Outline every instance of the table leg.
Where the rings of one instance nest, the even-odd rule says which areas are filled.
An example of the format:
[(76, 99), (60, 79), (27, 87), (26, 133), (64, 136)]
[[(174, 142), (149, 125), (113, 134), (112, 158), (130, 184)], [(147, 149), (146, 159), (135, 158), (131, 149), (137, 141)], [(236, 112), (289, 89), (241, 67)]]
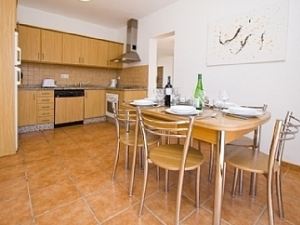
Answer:
[(220, 225), (221, 223), (221, 219), (222, 199), (222, 188), (224, 180), (223, 173), (224, 175), (224, 161), (225, 141), (225, 131), (219, 131), (218, 135), (218, 139), (216, 155), (216, 160), (215, 181), (215, 185), (214, 202), (213, 221), (213, 225)]
[(131, 169), (131, 173), (129, 189), (129, 196), (132, 196), (133, 192), (133, 187), (135, 174), (136, 158), (137, 153), (138, 137), (139, 131), (139, 127), (138, 110), (136, 114), (136, 115), (135, 132), (135, 140), (133, 152), (132, 164)]
[[(261, 126), (259, 126), (254, 132), (253, 146), (253, 150), (255, 151), (259, 151), (260, 149), (261, 131)], [(255, 173), (251, 173), (250, 182), (250, 190), (249, 194), (253, 196), (251, 197), (255, 197), (257, 192), (257, 174)]]

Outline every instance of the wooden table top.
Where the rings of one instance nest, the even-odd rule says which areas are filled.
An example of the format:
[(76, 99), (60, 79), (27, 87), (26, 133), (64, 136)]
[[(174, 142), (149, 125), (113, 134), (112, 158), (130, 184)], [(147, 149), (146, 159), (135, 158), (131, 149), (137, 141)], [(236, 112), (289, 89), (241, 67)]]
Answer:
[[(266, 122), (271, 118), (271, 114), (268, 112), (260, 116), (246, 119), (236, 118), (225, 114), (220, 111), (209, 109), (205, 109), (199, 118), (200, 119), (195, 120), (195, 124), (193, 134), (193, 136), (207, 142), (217, 144), (217, 131), (225, 131), (227, 135), (226, 139), (226, 143), (230, 142), (245, 134), (250, 132), (254, 130)], [(180, 116), (171, 114), (166, 112), (164, 107), (152, 108), (154, 107), (146, 107), (142, 108), (142, 112), (148, 115), (159, 118), (167, 120), (176, 120), (186, 118), (185, 116)]]

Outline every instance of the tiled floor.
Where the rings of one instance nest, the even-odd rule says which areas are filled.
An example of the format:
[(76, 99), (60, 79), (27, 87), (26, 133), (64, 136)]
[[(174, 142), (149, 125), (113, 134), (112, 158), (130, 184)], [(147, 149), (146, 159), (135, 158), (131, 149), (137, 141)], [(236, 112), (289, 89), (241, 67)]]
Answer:
[[(116, 178), (113, 182), (111, 176), (115, 145), (114, 127), (110, 122), (91, 125), (68, 127), (41, 132), (23, 134), (20, 138), (20, 149), (17, 155), (0, 158), (0, 225), (24, 225), (35, 224), (42, 225), (46, 224), (57, 225), (124, 224), (130, 225), (135, 224), (173, 224), (175, 208), (177, 179), (175, 172), (170, 174), (170, 192), (164, 192), (163, 175), (159, 183), (155, 178), (155, 168), (151, 168), (143, 217), (138, 217), (138, 210), (140, 198), (143, 171), (138, 169), (135, 183), (134, 196), (128, 198), (128, 189), (129, 171), (124, 168), (124, 154), (121, 155)], [(232, 172), (229, 167), (222, 212), (223, 224), (245, 225), (249, 224), (258, 225), (268, 224), (268, 220), (266, 208), (266, 183), (264, 177), (259, 177), (258, 196), (252, 199), (248, 194), (249, 175), (245, 176), (244, 195), (233, 198), (230, 195)], [(201, 209), (194, 208), (194, 173), (186, 173), (181, 216), (181, 224), (211, 224), (212, 219), (213, 195), (214, 185), (207, 182), (207, 162), (202, 166), (201, 189)], [(281, 221), (278, 217), (277, 208), (275, 202), (276, 224), (300, 224), (300, 172), (285, 169), (283, 180), (283, 189), (286, 219)], [(207, 151), (202, 152), (207, 156)]]

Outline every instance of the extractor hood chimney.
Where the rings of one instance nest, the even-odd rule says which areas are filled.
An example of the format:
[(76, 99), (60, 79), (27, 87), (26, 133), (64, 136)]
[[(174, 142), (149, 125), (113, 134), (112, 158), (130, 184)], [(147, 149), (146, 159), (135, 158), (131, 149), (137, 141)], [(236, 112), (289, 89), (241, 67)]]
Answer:
[(140, 58), (136, 51), (137, 49), (137, 35), (138, 21), (135, 19), (129, 19), (127, 22), (127, 37), (126, 48), (126, 52), (120, 56), (110, 61), (114, 62), (131, 63), (140, 61)]

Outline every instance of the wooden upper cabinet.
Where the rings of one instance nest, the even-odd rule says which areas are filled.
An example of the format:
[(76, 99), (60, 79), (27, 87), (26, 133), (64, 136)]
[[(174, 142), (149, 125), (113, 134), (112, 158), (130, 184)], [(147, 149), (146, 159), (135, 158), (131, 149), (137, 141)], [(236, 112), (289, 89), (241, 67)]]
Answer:
[(108, 65), (108, 43), (110, 42), (99, 40), (97, 40), (97, 65), (103, 67), (107, 67)]
[(108, 42), (108, 57), (107, 66), (111, 68), (122, 68), (122, 63), (118, 63), (112, 62), (109, 60), (119, 57), (123, 52), (123, 44), (111, 42)]
[(41, 46), (40, 37), (40, 29), (32, 27), (19, 25), (18, 29), (19, 33), (19, 43), (20, 47), (22, 50), (22, 60), (29, 61), (39, 61), (40, 59), (40, 44)]
[(46, 62), (58, 63), (62, 63), (62, 33), (48, 30), (41, 30), (41, 61)]
[(81, 37), (75, 35), (67, 34), (64, 33), (63, 36), (63, 45), (62, 43), (63, 51), (63, 63), (70, 64), (80, 64), (81, 62)]

